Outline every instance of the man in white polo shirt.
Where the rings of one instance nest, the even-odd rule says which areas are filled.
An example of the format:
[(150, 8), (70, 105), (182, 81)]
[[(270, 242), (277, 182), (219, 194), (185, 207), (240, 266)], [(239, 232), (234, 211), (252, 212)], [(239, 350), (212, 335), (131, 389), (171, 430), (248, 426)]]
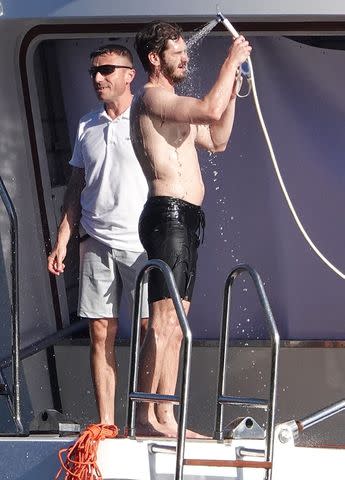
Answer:
[[(132, 100), (131, 83), (135, 75), (132, 54), (127, 48), (119, 45), (105, 45), (90, 55), (91, 61), (90, 73), (97, 96), (102, 103), (98, 109), (84, 116), (80, 121), (72, 158), (70, 162), (73, 168), (64, 201), (64, 213), (59, 227), (57, 241), (48, 259), (48, 270), (57, 276), (63, 273), (68, 240), (78, 224), (80, 232), (80, 270), (78, 315), (90, 319), (91, 367), (100, 424), (115, 424), (115, 410), (116, 368), (114, 346), (117, 331), (120, 299), (123, 291), (132, 307), (136, 274), (147, 259), (138, 236), (138, 220), (148, 195), (147, 183), (132, 148), (129, 131), (130, 108)], [(147, 302), (144, 298), (142, 311), (143, 325), (148, 321)]]

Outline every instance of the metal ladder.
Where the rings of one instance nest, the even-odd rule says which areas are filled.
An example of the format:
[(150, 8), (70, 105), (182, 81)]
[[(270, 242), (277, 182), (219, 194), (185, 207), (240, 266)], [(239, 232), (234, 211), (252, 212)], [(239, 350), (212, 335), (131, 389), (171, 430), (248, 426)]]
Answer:
[(6, 396), (8, 406), (15, 425), (17, 434), (22, 434), (24, 430), (21, 420), (20, 405), (20, 391), (19, 368), (19, 347), (20, 343), (19, 324), (19, 318), (18, 314), (19, 308), (18, 281), (18, 225), (16, 212), (13, 204), (1, 177), (0, 178), (0, 196), (5, 207), (10, 221), (11, 243), (11, 287), (12, 285), (11, 308), (12, 336), (12, 350), (11, 354), (12, 358), (12, 390), (8, 385), (4, 374), (2, 368), (0, 368), (0, 395)]
[[(175, 480), (183, 480), (183, 474), (185, 443), (186, 421), (190, 379), (192, 336), (180, 297), (175, 282), (172, 272), (166, 263), (160, 260), (154, 259), (148, 261), (138, 274), (136, 281), (132, 327), (130, 358), (127, 417), (126, 432), (129, 437), (135, 438), (135, 424), (136, 402), (170, 402), (180, 405), (177, 437), (176, 454), (176, 461)], [(142, 293), (144, 274), (155, 268), (161, 271), (168, 286), (183, 334), (184, 339), (183, 343), (181, 392), (180, 396), (174, 395), (162, 395), (155, 393), (137, 392), (139, 362), (140, 324), (140, 314), (142, 299)], [(168, 451), (173, 447), (170, 446), (161, 446), (161, 449)]]
[[(272, 474), (272, 465), (275, 419), (277, 385), (278, 363), (280, 338), (261, 278), (257, 272), (251, 267), (247, 265), (241, 265), (231, 271), (227, 278), (224, 291), (223, 312), (219, 350), (218, 383), (214, 439), (220, 441), (224, 440), (223, 430), (224, 426), (224, 405), (234, 405), (242, 407), (262, 408), (267, 409), (266, 448), (265, 457), (266, 479), (270, 479)], [(271, 340), (271, 363), (270, 386), (270, 392), (268, 401), (263, 399), (232, 396), (225, 394), (227, 357), (229, 336), (231, 289), (236, 278), (245, 272), (249, 274), (255, 286), (259, 299), (264, 311), (266, 323), (268, 328)]]

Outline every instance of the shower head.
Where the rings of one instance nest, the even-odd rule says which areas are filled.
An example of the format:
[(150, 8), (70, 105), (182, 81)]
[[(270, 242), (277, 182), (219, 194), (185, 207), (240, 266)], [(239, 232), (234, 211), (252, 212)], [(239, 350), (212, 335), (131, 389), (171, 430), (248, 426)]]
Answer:
[[(219, 11), (218, 10), (216, 17), (217, 21), (222, 23), (225, 27), (232, 35), (235, 39), (239, 37), (239, 33), (237, 31), (226, 17)], [(247, 79), (251, 77), (253, 75), (253, 71), (250, 59), (249, 57), (241, 66), (241, 74), (244, 75)]]
[(218, 21), (218, 22), (222, 22), (226, 29), (232, 34), (234, 38), (236, 38), (240, 35), (239, 34), (227, 18), (219, 11), (218, 10), (216, 17)]

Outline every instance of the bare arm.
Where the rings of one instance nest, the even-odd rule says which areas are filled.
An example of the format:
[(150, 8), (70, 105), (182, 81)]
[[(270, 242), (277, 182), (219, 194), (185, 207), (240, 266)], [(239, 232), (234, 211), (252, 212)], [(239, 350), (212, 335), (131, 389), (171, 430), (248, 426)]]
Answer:
[(225, 150), (231, 134), (233, 126), (235, 114), (235, 110), (237, 94), (241, 87), (242, 83), (242, 76), (237, 76), (234, 83), (231, 97), (228, 105), (219, 121), (212, 122), (210, 125), (197, 125), (197, 133), (195, 141), (198, 145), (212, 152), (220, 152)]
[(67, 245), (72, 234), (77, 225), (78, 225), (81, 213), (80, 196), (85, 183), (84, 173), (84, 169), (73, 167), (72, 173), (65, 193), (62, 219), (58, 231), (57, 240), (50, 255), (48, 257), (48, 271), (54, 274), (58, 275), (64, 271), (65, 266), (63, 262), (66, 256), (67, 249)]
[(203, 99), (179, 96), (162, 88), (147, 88), (145, 93), (144, 100), (147, 107), (151, 114), (155, 115), (163, 121), (171, 121), (179, 123), (202, 124), (209, 124), (219, 121), (229, 104), (233, 89), (237, 69), (240, 64), (243, 63), (250, 54), (251, 48), (246, 40), (242, 36), (234, 41), (221, 68), (217, 79), (213, 86)]

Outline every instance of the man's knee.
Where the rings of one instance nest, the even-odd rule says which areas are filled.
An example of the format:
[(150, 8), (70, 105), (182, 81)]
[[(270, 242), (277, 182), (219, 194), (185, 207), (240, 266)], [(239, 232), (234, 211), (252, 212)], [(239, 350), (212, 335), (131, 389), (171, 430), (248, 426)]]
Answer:
[(118, 320), (113, 318), (109, 318), (105, 319), (103, 318), (101, 319), (94, 319), (90, 320), (90, 336), (91, 344), (94, 346), (116, 341), (115, 340), (118, 328)]
[(151, 322), (151, 326), (155, 331), (156, 334), (166, 335), (170, 336), (175, 333), (180, 329), (180, 325), (175, 308), (171, 299), (165, 299), (153, 303), (151, 313), (152, 313)]

